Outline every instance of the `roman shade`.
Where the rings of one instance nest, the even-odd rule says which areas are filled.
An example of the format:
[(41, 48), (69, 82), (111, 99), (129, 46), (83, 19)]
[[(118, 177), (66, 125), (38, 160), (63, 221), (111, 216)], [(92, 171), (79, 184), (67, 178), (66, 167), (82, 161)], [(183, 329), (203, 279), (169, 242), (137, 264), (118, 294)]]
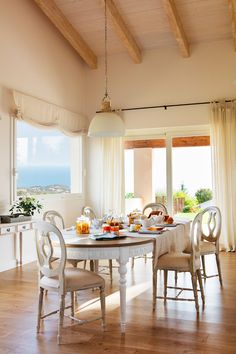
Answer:
[(37, 127), (46, 128), (55, 128), (59, 130), (65, 134), (70, 136), (74, 136), (83, 134), (87, 134), (87, 122), (86, 118), (82, 115), (68, 110), (59, 106), (34, 97), (20, 92), (13, 89), (13, 95), (15, 106), (15, 117)]

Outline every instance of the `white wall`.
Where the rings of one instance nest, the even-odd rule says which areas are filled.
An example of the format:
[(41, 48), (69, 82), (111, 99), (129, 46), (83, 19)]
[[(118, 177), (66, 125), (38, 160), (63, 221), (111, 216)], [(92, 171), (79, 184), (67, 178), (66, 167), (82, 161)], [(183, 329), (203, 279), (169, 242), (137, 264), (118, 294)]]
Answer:
[[(209, 101), (224, 98), (234, 98), (236, 93), (236, 67), (235, 63), (236, 55), (233, 46), (233, 41), (219, 41), (214, 43), (192, 46), (191, 58), (183, 59), (175, 48), (165, 48), (144, 52), (142, 64), (134, 64), (126, 53), (114, 56), (109, 56), (108, 61), (109, 91), (112, 101), (112, 106), (117, 109), (122, 108), (171, 104), (200, 101)], [(209, 116), (210, 112), (208, 106), (194, 106), (147, 110), (124, 112), (122, 114), (127, 130), (127, 135), (134, 134), (138, 135), (153, 134), (164, 132), (171, 127), (176, 127), (181, 133), (181, 127), (188, 127), (194, 130), (196, 125), (208, 127)], [(104, 76), (103, 59), (97, 71), (86, 70), (86, 85), (88, 114), (89, 120), (100, 107), (100, 102), (104, 93)], [(99, 168), (96, 157), (96, 140), (89, 139), (90, 145), (88, 175), (90, 186), (88, 196), (92, 204), (97, 208), (96, 191), (99, 187), (93, 171)]]
[[(84, 71), (84, 66), (75, 52), (53, 26), (32, 0), (2, 0), (0, 4), (0, 46), (1, 50), (0, 67), (0, 137), (1, 144), (0, 155), (1, 166), (0, 179), (0, 214), (8, 212), (10, 201), (10, 181), (11, 177), (10, 164), (10, 155), (11, 151), (10, 132), (9, 102), (10, 98), (9, 89), (15, 89), (46, 100), (76, 112), (85, 114)], [(74, 222), (84, 204), (84, 199), (67, 200), (62, 198), (56, 201), (52, 199), (44, 203), (44, 209), (55, 208), (64, 215), (67, 224)], [(10, 264), (13, 241), (9, 242), (0, 239), (0, 260), (2, 260), (2, 252), (9, 254), (4, 266), (5, 269)], [(29, 256), (24, 259), (29, 261)]]

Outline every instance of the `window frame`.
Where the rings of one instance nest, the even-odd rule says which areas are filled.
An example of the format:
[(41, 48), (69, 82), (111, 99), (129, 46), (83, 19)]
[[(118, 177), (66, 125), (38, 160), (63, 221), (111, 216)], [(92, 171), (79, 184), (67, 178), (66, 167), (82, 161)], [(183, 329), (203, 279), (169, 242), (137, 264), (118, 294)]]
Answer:
[(173, 175), (172, 166), (172, 143), (174, 138), (182, 137), (203, 136), (210, 136), (210, 125), (196, 125), (194, 126), (183, 126), (163, 128), (156, 128), (143, 130), (143, 134), (140, 134), (140, 130), (133, 130), (127, 131), (127, 134), (125, 138), (125, 141), (160, 139), (165, 139), (166, 143), (166, 182), (167, 204), (167, 208), (171, 216), (173, 213), (173, 188), (172, 179)]

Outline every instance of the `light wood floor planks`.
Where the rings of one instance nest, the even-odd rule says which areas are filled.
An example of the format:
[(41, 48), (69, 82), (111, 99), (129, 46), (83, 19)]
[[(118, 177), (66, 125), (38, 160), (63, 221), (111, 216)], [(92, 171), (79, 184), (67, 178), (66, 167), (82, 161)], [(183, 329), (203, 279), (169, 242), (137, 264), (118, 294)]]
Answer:
[[(105, 276), (107, 284), (106, 288), (107, 330), (103, 332), (99, 321), (82, 326), (72, 323), (70, 319), (65, 319), (65, 328), (63, 332), (63, 338), (64, 344), (60, 346), (56, 345), (57, 323), (57, 315), (52, 316), (46, 319), (40, 335), (36, 336), (37, 301), (38, 297), (37, 284), (37, 271), (36, 264), (32, 263), (16, 269), (0, 273), (0, 354), (54, 354), (61, 353), (70, 354), (74, 353), (87, 354), (112, 353), (110, 354), (123, 353), (131, 354), (136, 353), (163, 353), (189, 354), (198, 353), (219, 354), (236, 353), (236, 253), (221, 253), (221, 259), (224, 287), (220, 288), (218, 278), (210, 278), (205, 283), (206, 307), (202, 311), (201, 300), (199, 316), (197, 316), (193, 302), (180, 302), (168, 301), (166, 307), (161, 299), (157, 301), (157, 309), (154, 314), (152, 311), (151, 266), (151, 259), (145, 264), (143, 259), (136, 260), (134, 271), (128, 263), (127, 282), (128, 286), (127, 297), (127, 331), (125, 335), (120, 335), (119, 320), (119, 314), (118, 271), (114, 268), (114, 279), (112, 287), (109, 282), (109, 276)], [(97, 291), (88, 291), (79, 294), (78, 301), (81, 308), (80, 317), (96, 316), (100, 312)], [(55, 294), (49, 293), (46, 299), (46, 307), (51, 310), (57, 308), (57, 298)], [(178, 283), (190, 286), (190, 281), (187, 275), (179, 274)], [(214, 259), (209, 256), (207, 265), (211, 267), (210, 272), (214, 272)], [(163, 278), (159, 276), (159, 288), (161, 293)], [(173, 282), (173, 277), (169, 283)]]

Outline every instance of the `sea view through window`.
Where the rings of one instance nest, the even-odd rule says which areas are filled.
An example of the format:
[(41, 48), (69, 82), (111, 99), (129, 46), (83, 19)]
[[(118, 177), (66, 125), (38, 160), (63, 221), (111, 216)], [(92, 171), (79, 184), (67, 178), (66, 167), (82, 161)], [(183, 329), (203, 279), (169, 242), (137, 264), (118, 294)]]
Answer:
[(72, 161), (72, 154), (74, 159), (76, 159), (75, 149), (73, 148), (76, 138), (69, 137), (54, 129), (40, 129), (25, 123), (21, 121), (17, 121), (16, 130), (16, 184), (17, 196), (28, 193), (29, 194), (47, 194), (70, 193), (73, 180), (72, 175), (72, 167), (75, 160)]

